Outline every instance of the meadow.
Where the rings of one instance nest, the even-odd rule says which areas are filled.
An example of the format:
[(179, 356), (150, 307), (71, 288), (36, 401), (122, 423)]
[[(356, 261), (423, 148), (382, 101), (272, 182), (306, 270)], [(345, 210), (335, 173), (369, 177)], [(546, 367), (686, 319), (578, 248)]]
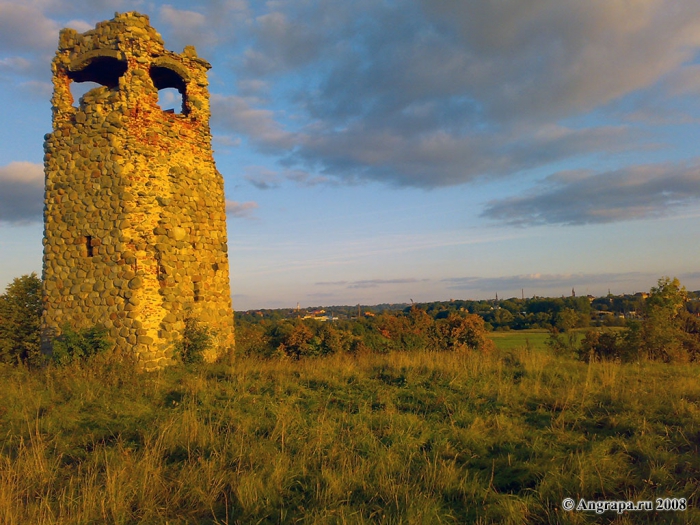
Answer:
[[(140, 374), (108, 353), (75, 365), (34, 369), (0, 365), (0, 524), (262, 523), (419, 523), (565, 523), (700, 523), (700, 364), (584, 362), (552, 354), (545, 345), (516, 343), (509, 349), (498, 343), (492, 352), (395, 352), (294, 359), (237, 357), (233, 363), (174, 367), (156, 373)], [(646, 500), (686, 498), (686, 511), (618, 513), (565, 512), (560, 503), (566, 498), (593, 500)]]
[[(541, 328), (539, 329), (509, 330), (503, 331), (494, 331), (488, 333), (489, 339), (493, 341), (496, 348), (503, 351), (514, 350), (520, 348), (542, 350), (546, 350), (548, 346), (547, 343), (550, 338), (550, 330)], [(571, 330), (573, 337), (573, 343), (578, 346), (590, 328), (579, 328)], [(604, 331), (610, 333), (622, 333), (623, 327), (605, 327)], [(568, 337), (568, 334), (562, 334), (563, 337)]]
[(543, 350), (546, 348), (546, 342), (549, 336), (549, 331), (546, 329), (525, 329), (527, 330), (507, 331), (495, 331), (489, 333), (489, 337), (494, 343), (496, 347), (501, 350), (510, 350), (520, 348), (519, 347)]

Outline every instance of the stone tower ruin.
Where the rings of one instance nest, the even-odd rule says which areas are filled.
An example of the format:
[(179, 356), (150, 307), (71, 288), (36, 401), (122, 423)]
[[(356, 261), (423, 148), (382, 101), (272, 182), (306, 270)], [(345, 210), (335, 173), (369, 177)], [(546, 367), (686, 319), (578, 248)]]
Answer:
[[(44, 289), (43, 332), (56, 337), (67, 324), (74, 329), (103, 325), (118, 348), (133, 351), (143, 369), (159, 368), (172, 362), (174, 345), (182, 336), (186, 319), (191, 318), (215, 332), (215, 348), (205, 358), (211, 360), (234, 344), (223, 179), (213, 160), (209, 123), (210, 111), (206, 72), (211, 66), (188, 45), (181, 55), (165, 50), (161, 36), (149, 25), (148, 17), (134, 12), (119, 14), (82, 35), (71, 29), (62, 30), (53, 64), (53, 131), (45, 136), (45, 184), (43, 281)], [(182, 107), (177, 111), (160, 108), (158, 91), (172, 87), (181, 93)], [(99, 83), (74, 105), (70, 83), (86, 81)]]

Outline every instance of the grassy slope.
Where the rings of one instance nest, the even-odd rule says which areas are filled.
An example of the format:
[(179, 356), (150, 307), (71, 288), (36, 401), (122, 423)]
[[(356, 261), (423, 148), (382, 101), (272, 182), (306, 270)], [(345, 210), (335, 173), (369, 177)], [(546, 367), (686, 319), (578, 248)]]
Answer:
[[(172, 369), (156, 374), (138, 376), (125, 367), (51, 369), (31, 374), (21, 369), (0, 368), (0, 523), (511, 523), (700, 522), (698, 487), (700, 483), (700, 366), (686, 365), (582, 363), (523, 348), (488, 356), (444, 354), (397, 354), (331, 358), (298, 362), (241, 360), (232, 368), (214, 364), (192, 370)], [(564, 497), (595, 499), (654, 499), (658, 497), (685, 497), (691, 500), (686, 513), (637, 513), (618, 518), (612, 514), (564, 513), (559, 506)]]

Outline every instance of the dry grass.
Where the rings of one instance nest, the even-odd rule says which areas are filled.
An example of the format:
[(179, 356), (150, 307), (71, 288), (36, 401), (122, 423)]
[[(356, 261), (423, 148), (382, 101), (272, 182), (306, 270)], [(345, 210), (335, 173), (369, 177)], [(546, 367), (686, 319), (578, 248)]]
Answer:
[[(344, 355), (298, 361), (239, 359), (233, 366), (209, 365), (142, 376), (106, 360), (94, 361), (91, 367), (54, 368), (33, 372), (9, 367), (0, 371), (0, 524), (137, 523), (534, 523), (689, 523), (700, 520), (697, 504), (700, 481), (700, 366), (651, 364), (580, 363), (537, 350), (520, 348), (490, 355), (409, 353), (352, 357)], [(689, 498), (687, 512), (618, 515), (562, 512), (560, 502), (565, 497), (595, 499)]]

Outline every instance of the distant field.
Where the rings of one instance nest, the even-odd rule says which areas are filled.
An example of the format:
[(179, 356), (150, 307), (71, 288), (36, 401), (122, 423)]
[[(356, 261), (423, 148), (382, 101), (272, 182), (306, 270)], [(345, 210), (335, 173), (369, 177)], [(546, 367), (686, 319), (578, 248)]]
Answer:
[[(526, 330), (495, 331), (489, 333), (489, 337), (493, 340), (497, 348), (501, 350), (511, 350), (517, 348), (528, 348), (539, 350), (547, 348), (546, 342), (549, 337), (549, 331), (545, 329), (530, 329)], [(585, 335), (587, 329), (575, 329), (576, 340), (577, 344)], [(622, 327), (607, 327), (602, 330), (611, 331), (623, 331)]]
[(545, 342), (549, 335), (547, 329), (528, 329), (530, 330), (504, 331), (492, 332), (488, 334), (498, 349), (507, 350), (523, 347), (529, 347), (533, 349), (541, 349), (546, 348)]

